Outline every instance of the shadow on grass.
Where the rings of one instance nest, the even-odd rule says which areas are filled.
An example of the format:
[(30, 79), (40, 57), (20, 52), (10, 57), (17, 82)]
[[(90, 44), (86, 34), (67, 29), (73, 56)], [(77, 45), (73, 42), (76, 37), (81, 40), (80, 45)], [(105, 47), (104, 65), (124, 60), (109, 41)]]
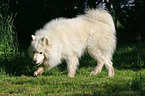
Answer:
[[(84, 94), (76, 94), (72, 96), (91, 96), (89, 95), (94, 96), (144, 96), (145, 92), (145, 78), (143, 74), (141, 75), (139, 74), (137, 75), (130, 80), (126, 80), (125, 78), (119, 79), (113, 79), (113, 77), (110, 83), (110, 81), (106, 82), (97, 83), (97, 84), (90, 83), (84, 84), (81, 86), (83, 91), (84, 90), (85, 90)], [(91, 89), (91, 93), (88, 92), (88, 93), (85, 91), (90, 91)], [(89, 90), (86, 90), (87, 89)]]
[(145, 63), (144, 65), (145, 59), (145, 49), (144, 51), (145, 47), (145, 42), (138, 42), (134, 43), (130, 43), (128, 44), (119, 45), (114, 55), (113, 61), (115, 68), (120, 69), (128, 69), (135, 70), (139, 70), (143, 68), (145, 68)]
[(6, 74), (19, 76), (23, 75), (32, 76), (35, 68), (33, 64), (30, 59), (31, 58), (25, 57), (20, 56), (22, 57), (18, 56), (16, 56), (14, 59), (10, 60), (6, 60), (0, 61), (0, 64), (1, 62), (0, 68), (2, 68)]

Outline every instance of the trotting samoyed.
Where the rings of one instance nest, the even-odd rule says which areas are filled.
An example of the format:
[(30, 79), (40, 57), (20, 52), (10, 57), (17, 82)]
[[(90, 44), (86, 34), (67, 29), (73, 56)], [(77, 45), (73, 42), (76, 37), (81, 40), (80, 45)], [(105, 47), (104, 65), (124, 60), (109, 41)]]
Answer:
[(32, 35), (32, 41), (29, 50), (30, 57), (34, 58), (33, 59), (33, 61), (38, 67), (39, 65), (38, 70), (34, 72), (35, 77), (36, 76), (42, 74), (44, 71), (44, 69), (48, 70), (56, 66), (61, 63), (62, 58), (63, 59), (65, 60), (67, 64), (68, 74), (69, 77), (74, 77), (76, 71), (79, 64), (79, 62), (78, 58), (82, 56), (83, 52), (87, 50), (91, 57), (95, 59), (97, 61), (97, 65), (95, 69), (90, 73), (90, 76), (95, 75), (96, 75), (101, 72), (104, 63), (108, 71), (108, 76), (110, 77), (114, 76), (114, 70), (113, 65), (111, 61), (116, 45), (116, 38), (115, 34), (116, 34), (114, 25), (112, 17), (107, 11), (99, 9), (92, 9), (87, 11), (84, 15), (80, 15), (75, 18), (69, 19), (64, 18), (60, 18), (53, 20), (45, 25), (42, 29), (36, 31), (35, 35)]

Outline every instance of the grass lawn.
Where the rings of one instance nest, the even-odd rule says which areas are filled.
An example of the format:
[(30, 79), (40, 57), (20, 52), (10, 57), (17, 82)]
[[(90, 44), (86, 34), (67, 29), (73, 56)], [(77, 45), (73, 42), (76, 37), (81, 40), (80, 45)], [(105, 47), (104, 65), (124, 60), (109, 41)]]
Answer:
[(0, 95), (4, 96), (7, 95), (14, 95), (27, 96), (32, 95), (30, 96), (48, 95), (52, 95), (81, 96), (89, 95), (100, 96), (144, 96), (145, 94), (145, 63), (144, 65), (145, 59), (145, 52), (144, 50), (145, 46), (145, 42), (138, 42), (134, 44), (121, 44), (117, 46), (117, 49), (114, 55), (113, 60), (115, 71), (115, 76), (112, 78), (108, 78), (106, 69), (104, 67), (101, 73), (96, 76), (89, 76), (90, 72), (94, 69), (97, 63), (96, 63), (94, 59), (90, 58), (87, 54), (80, 59), (80, 65), (76, 75), (74, 78), (71, 78), (67, 77), (67, 73), (66, 64), (62, 64), (57, 67), (53, 68), (52, 70), (46, 71), (41, 76), (35, 77), (31, 76), (36, 69), (36, 67), (32, 64), (30, 59), (28, 58), (26, 54), (22, 53), (22, 56), (11, 61), (6, 61), (0, 62)]

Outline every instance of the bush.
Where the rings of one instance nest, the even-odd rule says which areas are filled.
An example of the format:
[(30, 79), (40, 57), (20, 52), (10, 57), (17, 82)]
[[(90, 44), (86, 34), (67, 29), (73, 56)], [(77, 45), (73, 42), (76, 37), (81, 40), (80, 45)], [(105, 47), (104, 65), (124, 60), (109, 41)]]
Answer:
[[(1, 8), (0, 13), (0, 58), (1, 62), (3, 60), (10, 60), (16, 56), (19, 52), (18, 51), (18, 45), (17, 41), (16, 37), (17, 39), (16, 32), (14, 30), (13, 21), (14, 23), (14, 17), (16, 17), (12, 14), (13, 15), (3, 14), (2, 13), (1, 9), (2, 10)], [(6, 7), (5, 7), (6, 9), (8, 8)]]

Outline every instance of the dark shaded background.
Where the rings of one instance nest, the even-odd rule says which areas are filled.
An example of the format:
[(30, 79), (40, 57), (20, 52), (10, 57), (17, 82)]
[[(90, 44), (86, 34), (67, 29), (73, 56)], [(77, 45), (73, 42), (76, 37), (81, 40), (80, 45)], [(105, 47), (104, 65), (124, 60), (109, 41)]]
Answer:
[(83, 14), (85, 9), (90, 8), (96, 8), (101, 6), (105, 6), (105, 9), (109, 11), (112, 15), (114, 17), (114, 21), (116, 26), (118, 42), (139, 41), (144, 40), (145, 38), (145, 21), (144, 16), (145, 18), (145, 11), (144, 13), (145, 7), (145, 1), (143, 0), (1, 0), (0, 3), (0, 10), (2, 14), (2, 15), (9, 14), (16, 14), (14, 25), (17, 32), (19, 47), (23, 49), (23, 48), (27, 48), (27, 46), (29, 46), (31, 39), (31, 35), (35, 33), (36, 30), (40, 28), (46, 23), (55, 18), (61, 17), (72, 18), (79, 14)]

